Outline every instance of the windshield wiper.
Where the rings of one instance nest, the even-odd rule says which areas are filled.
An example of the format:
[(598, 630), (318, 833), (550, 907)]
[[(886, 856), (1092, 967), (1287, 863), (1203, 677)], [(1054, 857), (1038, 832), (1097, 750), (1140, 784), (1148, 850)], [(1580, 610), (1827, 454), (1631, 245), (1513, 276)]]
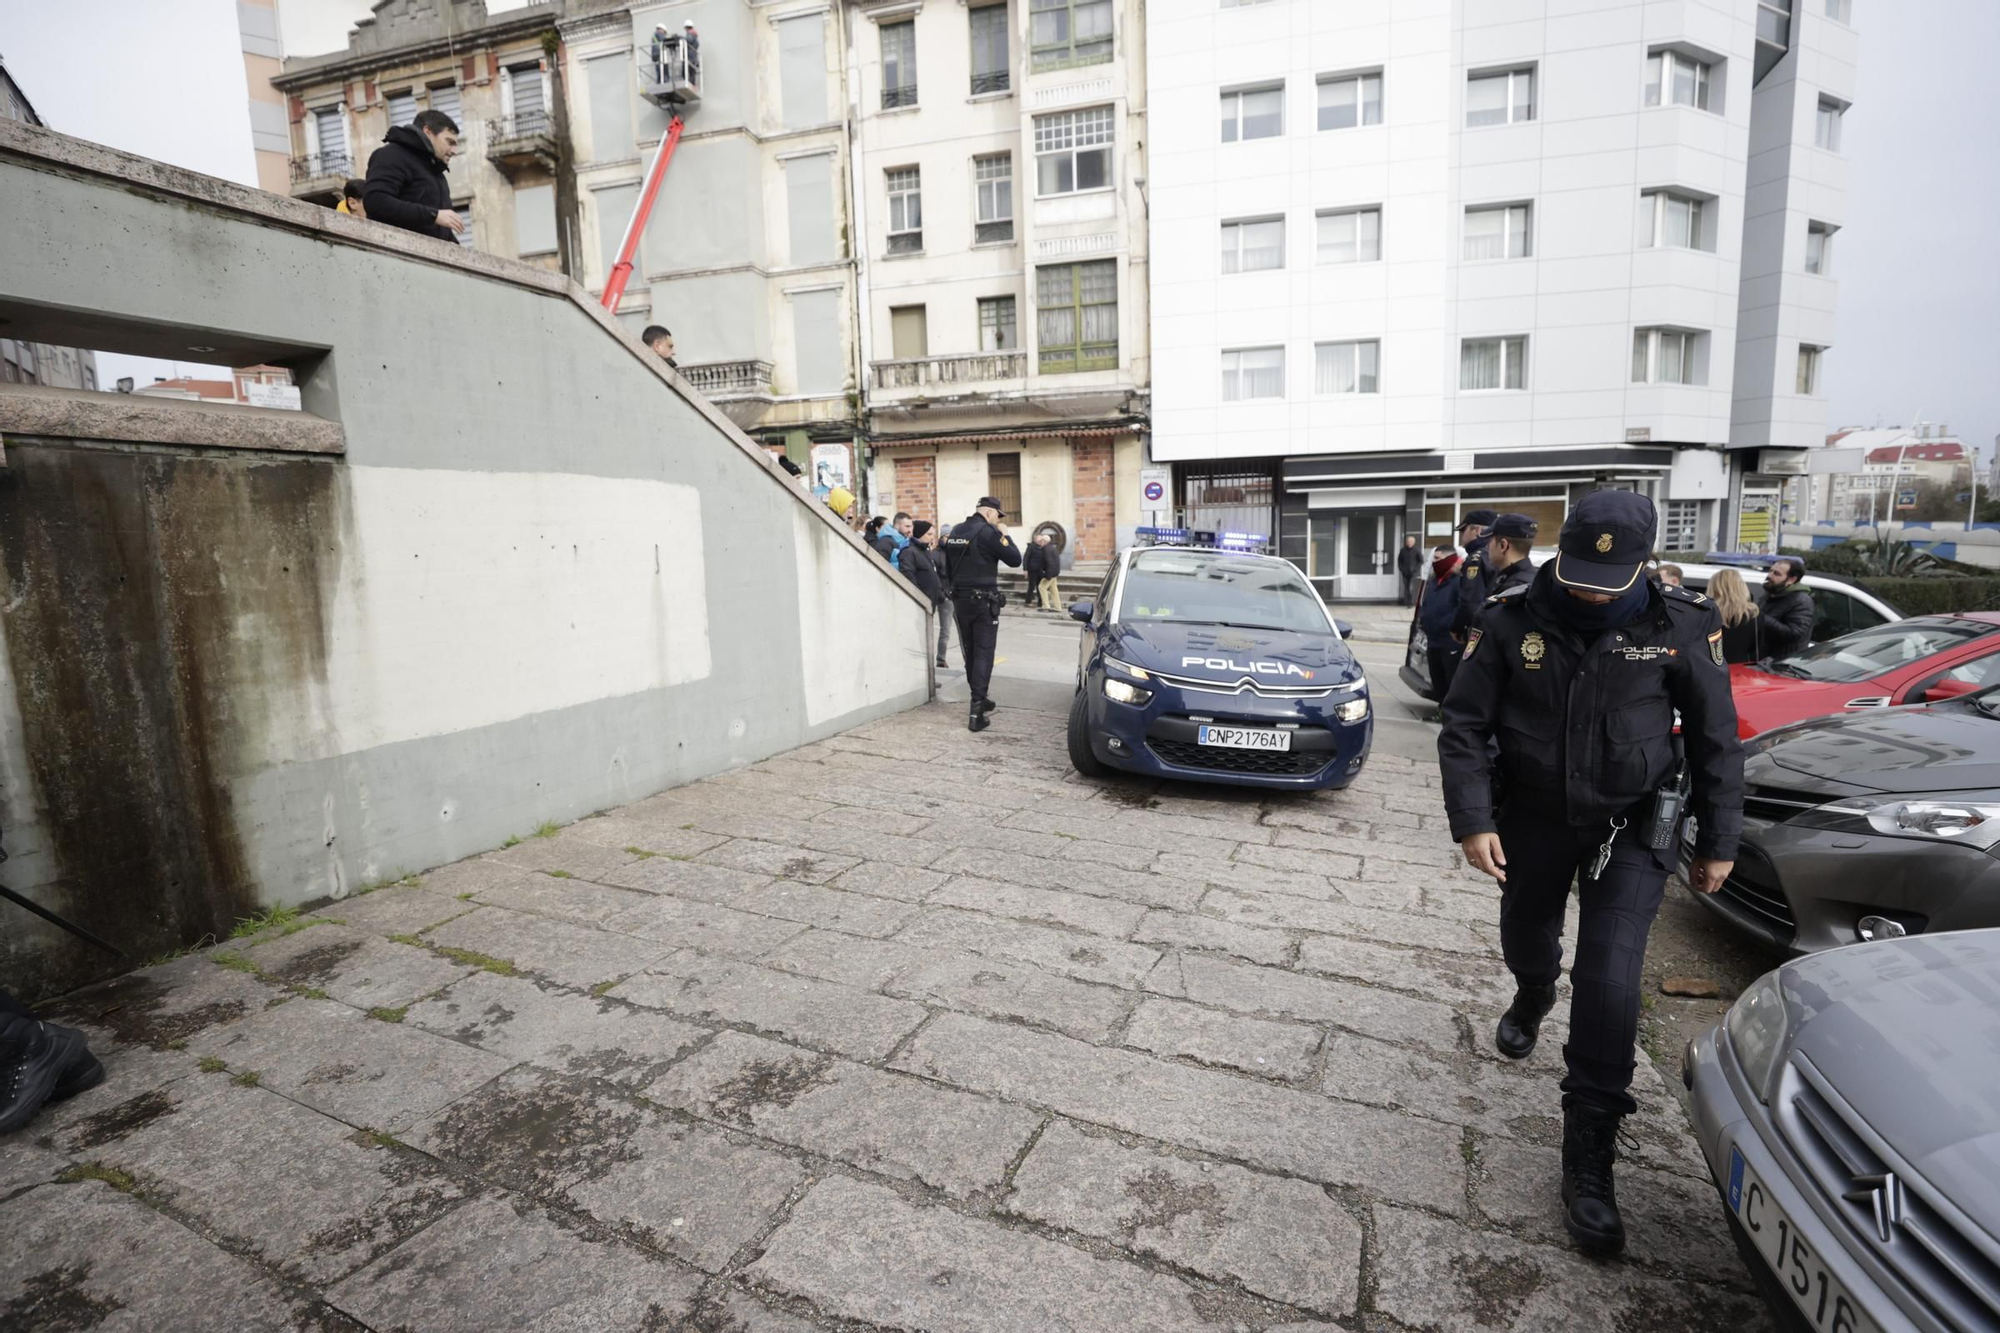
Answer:
[(1755, 669), (1773, 674), (1797, 678), (1810, 678), (1805, 670), (1789, 663), (1775, 659), (1766, 659), (1755, 664)]

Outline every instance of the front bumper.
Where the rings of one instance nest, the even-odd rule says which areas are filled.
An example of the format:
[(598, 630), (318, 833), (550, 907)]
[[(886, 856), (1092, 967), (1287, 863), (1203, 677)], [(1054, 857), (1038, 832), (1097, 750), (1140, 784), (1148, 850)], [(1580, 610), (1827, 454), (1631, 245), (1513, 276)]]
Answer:
[[(1746, 816), (1736, 870), (1719, 893), (1695, 895), (1703, 905), (1743, 932), (1766, 943), (1800, 954), (1857, 943), (1856, 924), (1863, 916), (1882, 915), (1899, 921), (1910, 934), (2000, 926), (2000, 861), (1979, 849), (1917, 839), (1828, 830)], [(1684, 843), (1681, 853), (1684, 868), (1692, 855)]]
[[(1372, 742), (1373, 707), (1361, 722), (1341, 722), (1331, 710), (1366, 694), (1338, 688), (1321, 699), (1275, 698), (1248, 693), (1226, 694), (1186, 690), (1156, 679), (1146, 683), (1154, 698), (1139, 707), (1111, 701), (1103, 693), (1103, 673), (1093, 671), (1085, 680), (1085, 711), (1092, 751), (1101, 762), (1125, 771), (1162, 778), (1281, 790), (1321, 790), (1345, 787), (1361, 772)], [(1281, 753), (1211, 749), (1197, 745), (1198, 727), (1207, 724), (1254, 727), (1295, 727), (1292, 751)]]
[[(1883, 1333), (1952, 1333), (1924, 1312), (1914, 1317), (1891, 1292), (1902, 1285), (1873, 1255), (1858, 1255), (1847, 1243), (1847, 1227), (1838, 1219), (1827, 1216), (1821, 1196), (1776, 1128), (1768, 1110), (1749, 1088), (1727, 1046), (1728, 1036), (1720, 1026), (1705, 1031), (1686, 1047), (1684, 1078), (1690, 1092), (1690, 1115), (1718, 1194), (1718, 1203), (1744, 1261), (1768, 1303), (1795, 1321), (1798, 1317), (1776, 1274), (1752, 1245), (1726, 1199), (1733, 1150), (1739, 1151), (1804, 1241)], [(1788, 1322), (1785, 1327), (1810, 1327)]]

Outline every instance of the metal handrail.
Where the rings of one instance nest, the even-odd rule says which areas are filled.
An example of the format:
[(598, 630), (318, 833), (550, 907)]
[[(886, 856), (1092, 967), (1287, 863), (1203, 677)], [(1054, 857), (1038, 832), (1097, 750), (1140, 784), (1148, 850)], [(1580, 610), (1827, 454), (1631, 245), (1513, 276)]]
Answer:
[(353, 160), (350, 153), (343, 151), (336, 153), (320, 153), (295, 155), (290, 158), (290, 178), (294, 183), (331, 175), (347, 176), (353, 172)]
[(552, 134), (552, 123), (547, 110), (488, 119), (487, 126), (489, 144), (498, 141)]
[(691, 65), (684, 43), (676, 34), (663, 45), (656, 59), (651, 42), (634, 47), (635, 65), (642, 81), (649, 89), (668, 91), (678, 88), (688, 88), (698, 95), (701, 91), (702, 59), (698, 47)]

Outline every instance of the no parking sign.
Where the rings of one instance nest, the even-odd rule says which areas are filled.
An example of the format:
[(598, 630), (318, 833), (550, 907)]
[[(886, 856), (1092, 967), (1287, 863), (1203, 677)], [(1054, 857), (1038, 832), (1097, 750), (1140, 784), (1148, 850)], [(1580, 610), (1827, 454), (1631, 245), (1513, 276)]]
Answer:
[(1142, 498), (1140, 507), (1147, 523), (1157, 523), (1165, 520), (1161, 517), (1169, 514), (1171, 509), (1171, 473), (1169, 468), (1162, 466), (1145, 466), (1140, 469), (1139, 479)]

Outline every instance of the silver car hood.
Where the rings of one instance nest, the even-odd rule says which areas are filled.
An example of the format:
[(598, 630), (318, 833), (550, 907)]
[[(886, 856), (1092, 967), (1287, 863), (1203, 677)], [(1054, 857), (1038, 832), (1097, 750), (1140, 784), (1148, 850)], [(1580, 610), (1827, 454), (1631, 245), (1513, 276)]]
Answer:
[(2000, 1235), (2000, 928), (1880, 941), (1823, 952), (1785, 965), (1781, 983), (1795, 1015), (1794, 1044), (1886, 1142), (1992, 1235)]

